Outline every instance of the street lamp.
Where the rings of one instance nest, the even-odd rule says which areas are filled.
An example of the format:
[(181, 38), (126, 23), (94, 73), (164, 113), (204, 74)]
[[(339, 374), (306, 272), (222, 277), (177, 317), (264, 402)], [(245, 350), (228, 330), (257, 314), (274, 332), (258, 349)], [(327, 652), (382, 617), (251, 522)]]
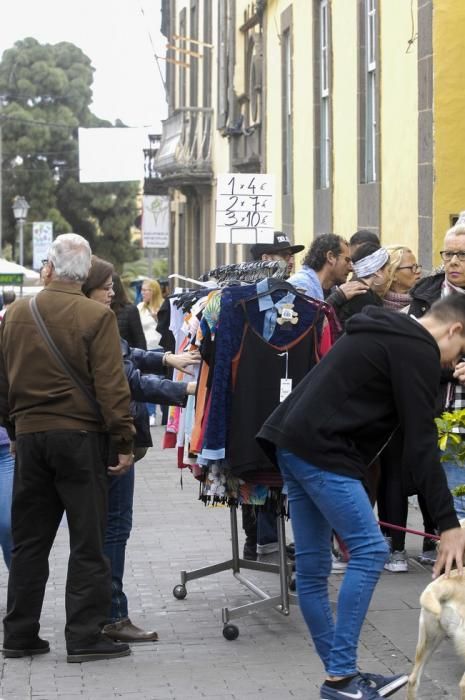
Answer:
[(28, 213), (29, 205), (25, 198), (21, 196), (16, 196), (12, 206), (13, 211), (19, 230), (19, 264), (23, 266), (24, 242), (24, 224)]

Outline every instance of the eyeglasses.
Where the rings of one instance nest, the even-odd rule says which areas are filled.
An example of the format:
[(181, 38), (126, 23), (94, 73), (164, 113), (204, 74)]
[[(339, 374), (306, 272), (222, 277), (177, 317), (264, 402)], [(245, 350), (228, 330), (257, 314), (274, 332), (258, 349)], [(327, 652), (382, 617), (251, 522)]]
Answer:
[(414, 273), (416, 273), (422, 270), (422, 265), (420, 264), (412, 264), (414, 265), (406, 266), (401, 266), (396, 269), (398, 270), (409, 269)]
[(445, 262), (449, 262), (454, 258), (452, 257), (457, 256), (458, 260), (464, 263), (465, 259), (465, 251), (454, 251), (442, 250), (444, 251), (440, 251), (440, 255), (443, 261)]

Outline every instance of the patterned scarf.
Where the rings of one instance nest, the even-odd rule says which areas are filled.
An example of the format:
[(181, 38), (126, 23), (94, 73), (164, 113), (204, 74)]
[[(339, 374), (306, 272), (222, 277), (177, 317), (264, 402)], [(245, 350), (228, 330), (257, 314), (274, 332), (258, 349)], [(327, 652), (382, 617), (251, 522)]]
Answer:
[(407, 306), (411, 304), (411, 297), (409, 293), (396, 293), (388, 289), (383, 298), (383, 303), (384, 307), (394, 311), (399, 311)]

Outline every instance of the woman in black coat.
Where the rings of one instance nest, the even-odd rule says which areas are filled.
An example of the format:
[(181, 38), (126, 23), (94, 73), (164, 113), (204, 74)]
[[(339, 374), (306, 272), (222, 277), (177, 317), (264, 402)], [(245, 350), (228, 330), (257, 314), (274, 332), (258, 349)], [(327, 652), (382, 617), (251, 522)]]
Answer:
[(136, 305), (131, 303), (119, 275), (114, 272), (112, 276), (114, 296), (111, 303), (111, 308), (114, 312), (116, 316), (119, 328), (121, 338), (127, 341), (130, 347), (147, 350), (145, 335), (143, 331), (139, 312)]
[[(124, 367), (131, 394), (131, 412), (133, 416), (136, 433), (134, 441), (136, 459), (141, 458), (152, 443), (150, 432), (148, 414), (145, 402), (152, 401), (184, 406), (188, 395), (195, 392), (195, 382), (174, 382), (155, 375), (162, 372), (164, 367), (174, 367), (185, 370), (186, 365), (198, 363), (197, 353), (186, 353), (182, 355), (175, 355), (169, 352), (148, 351), (129, 346), (125, 339), (120, 340)], [(112, 578), (112, 598), (109, 624), (105, 625), (103, 632), (112, 639), (131, 643), (139, 642), (158, 641), (158, 634), (154, 631), (146, 631), (134, 625), (128, 615), (128, 603), (123, 587), (123, 580), (126, 544), (131, 532), (134, 488), (134, 467), (121, 476), (110, 476), (109, 481), (108, 515), (104, 551), (110, 561)], [(112, 277), (114, 273), (112, 264), (92, 255), (92, 265), (87, 279), (81, 288), (84, 294), (95, 301), (111, 307), (113, 295)]]

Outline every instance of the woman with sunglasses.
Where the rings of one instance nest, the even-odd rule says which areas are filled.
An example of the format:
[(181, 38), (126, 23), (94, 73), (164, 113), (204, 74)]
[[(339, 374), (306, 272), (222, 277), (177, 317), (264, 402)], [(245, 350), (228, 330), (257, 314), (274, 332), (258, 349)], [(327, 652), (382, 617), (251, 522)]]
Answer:
[(422, 266), (417, 263), (415, 255), (407, 246), (393, 245), (386, 247), (390, 255), (390, 262), (387, 274), (387, 287), (383, 299), (383, 304), (386, 308), (399, 311), (404, 308), (410, 305), (412, 299), (409, 293), (412, 288), (420, 279), (422, 270)]

